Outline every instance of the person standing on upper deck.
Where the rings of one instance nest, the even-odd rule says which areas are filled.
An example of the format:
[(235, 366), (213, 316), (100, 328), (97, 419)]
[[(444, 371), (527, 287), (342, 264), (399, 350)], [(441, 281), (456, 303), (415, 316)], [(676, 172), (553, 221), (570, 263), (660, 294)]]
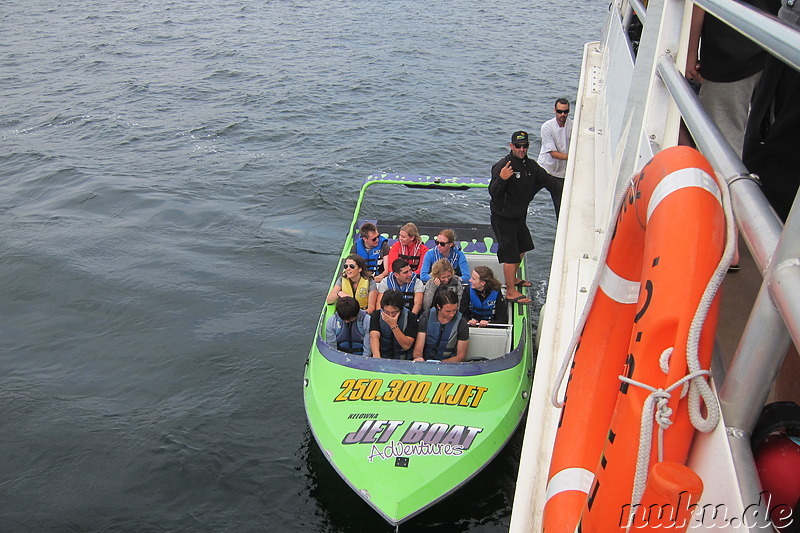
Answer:
[[(549, 191), (555, 204), (560, 204), (561, 193), (563, 186), (562, 181), (546, 172), (534, 161), (527, 157), (529, 145), (528, 132), (518, 131), (511, 136), (510, 153), (493, 165), (489, 184), (491, 220), (492, 227), (498, 244), (497, 257), (502, 266), (506, 287), (506, 297), (508, 301), (526, 304), (531, 303), (530, 299), (523, 296), (516, 287), (531, 285), (529, 281), (517, 277), (518, 268), (525, 253), (535, 247), (526, 221), (528, 207), (536, 193), (545, 188)], [(559, 205), (554, 205), (557, 214)]]
[(546, 171), (553, 176), (563, 179), (565, 175), (573, 123), (568, 117), (570, 110), (570, 102), (565, 98), (560, 98), (556, 100), (554, 109), (555, 117), (543, 123), (541, 127), (541, 147), (537, 162)]

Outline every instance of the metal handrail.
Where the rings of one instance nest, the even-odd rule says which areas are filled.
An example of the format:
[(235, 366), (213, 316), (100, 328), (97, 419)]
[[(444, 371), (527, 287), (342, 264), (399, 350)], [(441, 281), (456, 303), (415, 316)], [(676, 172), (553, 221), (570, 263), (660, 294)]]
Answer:
[(800, 34), (796, 29), (784, 22), (754, 7), (729, 0), (693, 0), (697, 5), (757, 43), (768, 52), (800, 72)]

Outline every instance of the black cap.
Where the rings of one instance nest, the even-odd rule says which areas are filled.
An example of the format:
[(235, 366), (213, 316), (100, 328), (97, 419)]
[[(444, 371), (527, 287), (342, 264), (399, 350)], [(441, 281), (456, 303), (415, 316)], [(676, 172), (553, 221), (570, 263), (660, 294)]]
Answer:
[(528, 133), (524, 131), (517, 131), (512, 134), (511, 139), (511, 143), (520, 144), (529, 144)]

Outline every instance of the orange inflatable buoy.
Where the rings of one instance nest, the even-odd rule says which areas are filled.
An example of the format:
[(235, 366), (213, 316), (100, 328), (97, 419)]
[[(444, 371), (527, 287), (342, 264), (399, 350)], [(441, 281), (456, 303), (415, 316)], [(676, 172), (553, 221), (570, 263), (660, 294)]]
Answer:
[[(684, 353), (689, 327), (706, 284), (721, 259), (725, 237), (720, 195), (710, 165), (695, 149), (677, 146), (658, 153), (635, 178), (617, 217), (606, 260), (574, 356), (550, 465), (542, 529), (547, 533), (573, 533), (580, 522), (581, 532), (618, 530), (623, 506), (631, 503), (643, 404), (650, 392), (619, 381), (620, 373), (656, 388), (665, 388), (687, 375)], [(669, 458), (683, 464), (693, 430), (684, 405), (678, 406), (678, 390), (668, 404), (678, 413), (665, 448), (670, 449)], [(707, 369), (716, 321), (714, 304), (701, 339), (701, 365)], [(662, 355), (668, 347), (673, 349), (668, 364)], [(671, 440), (689, 441), (673, 448)]]
[[(708, 284), (721, 260), (724, 249), (725, 224), (719, 189), (713, 177), (714, 171), (698, 151), (687, 147), (675, 147), (658, 153), (635, 179), (629, 198), (629, 209), (620, 216), (619, 225), (633, 224), (641, 229), (638, 241), (628, 246), (644, 246), (640, 293), (630, 341), (628, 361), (622, 374), (634, 381), (656, 389), (667, 389), (688, 374), (686, 356), (691, 326)], [(613, 415), (593, 485), (582, 514), (581, 527), (583, 533), (606, 532), (609, 523), (617, 523), (622, 506), (639, 503), (632, 501), (642, 427), (656, 436), (658, 429), (654, 417), (642, 423), (643, 408), (652, 391), (624, 382), (620, 387)], [(685, 464), (694, 431), (689, 415), (687, 398), (681, 398), (681, 388), (662, 399), (671, 425), (663, 434), (663, 460)], [(699, 337), (698, 357), (701, 368), (709, 369), (718, 314), (718, 294), (710, 309)], [(649, 466), (658, 460), (657, 447), (650, 447)]]

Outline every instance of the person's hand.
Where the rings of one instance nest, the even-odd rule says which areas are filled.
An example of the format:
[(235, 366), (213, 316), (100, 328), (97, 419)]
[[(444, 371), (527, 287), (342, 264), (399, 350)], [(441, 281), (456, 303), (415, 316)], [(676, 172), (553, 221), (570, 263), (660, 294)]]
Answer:
[(501, 179), (506, 180), (508, 180), (514, 173), (513, 169), (511, 165), (510, 161), (501, 169), (499, 174)]
[(418, 357), (414, 357), (413, 361), (418, 362), (425, 362), (425, 359), (421, 356), (416, 356)]
[(349, 296), (349, 294), (348, 294), (343, 291), (339, 291), (337, 294), (337, 295), (339, 298), (343, 298)]
[(486, 320), (481, 320), (479, 323), (479, 327), (485, 327), (490, 323)]
[(396, 316), (392, 317), (383, 311), (381, 311), (381, 315), (383, 319), (390, 327), (391, 328), (398, 325), (399, 314)]
[(437, 287), (441, 285), (441, 282), (439, 278), (434, 278), (433, 281), (435, 285)]
[(471, 319), (467, 322), (469, 326), (477, 326), (479, 322), (475, 319)]

